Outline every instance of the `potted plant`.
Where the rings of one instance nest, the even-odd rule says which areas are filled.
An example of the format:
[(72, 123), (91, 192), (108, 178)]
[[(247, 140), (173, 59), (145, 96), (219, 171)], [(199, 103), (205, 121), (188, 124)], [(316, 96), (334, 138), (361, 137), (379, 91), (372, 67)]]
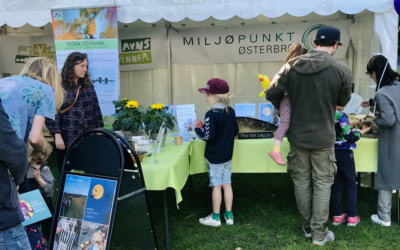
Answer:
[[(173, 130), (174, 126), (174, 116), (169, 113), (167, 113), (168, 107), (165, 107), (162, 103), (158, 103), (152, 105), (146, 110), (144, 115), (142, 117), (142, 122), (144, 123), (145, 127), (145, 131), (153, 140), (157, 139), (158, 134), (161, 127), (163, 123), (165, 123), (165, 127), (171, 130)], [(165, 146), (166, 134), (165, 132), (162, 143), (161, 147)]]
[(115, 106), (116, 110), (114, 117), (115, 120), (113, 124), (113, 131), (122, 131), (125, 137), (137, 135), (142, 135), (143, 126), (142, 125), (141, 118), (143, 114), (142, 107), (138, 105), (138, 102), (134, 100), (129, 102), (126, 98), (120, 101), (112, 101)]

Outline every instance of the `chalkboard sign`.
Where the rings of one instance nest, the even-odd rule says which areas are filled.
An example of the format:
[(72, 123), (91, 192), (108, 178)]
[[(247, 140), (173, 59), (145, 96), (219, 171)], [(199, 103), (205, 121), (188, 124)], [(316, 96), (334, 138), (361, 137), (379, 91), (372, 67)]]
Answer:
[(239, 133), (238, 135), (238, 139), (264, 139), (273, 138), (273, 132), (251, 132), (249, 133)]

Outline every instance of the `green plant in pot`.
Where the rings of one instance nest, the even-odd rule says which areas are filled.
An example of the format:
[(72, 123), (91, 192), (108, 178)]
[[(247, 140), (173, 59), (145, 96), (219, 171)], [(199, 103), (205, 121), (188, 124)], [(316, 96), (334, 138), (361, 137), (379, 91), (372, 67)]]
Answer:
[[(160, 128), (161, 127), (163, 123), (165, 123), (165, 127), (171, 130), (173, 130), (174, 126), (174, 116), (167, 112), (168, 108), (169, 107), (165, 107), (162, 103), (158, 103), (152, 105), (146, 110), (144, 115), (142, 117), (142, 122), (143, 122), (145, 126), (145, 130), (146, 134), (150, 135), (151, 138), (155, 140), (157, 138)], [(160, 146), (165, 146), (166, 132), (165, 133), (163, 139), (162, 145)]]
[(125, 137), (136, 135), (140, 135), (143, 128), (141, 118), (143, 114), (142, 107), (138, 105), (138, 102), (134, 100), (129, 102), (126, 98), (120, 101), (113, 101), (114, 106), (115, 104), (116, 112), (114, 118), (115, 120), (113, 124), (113, 131), (122, 131)]

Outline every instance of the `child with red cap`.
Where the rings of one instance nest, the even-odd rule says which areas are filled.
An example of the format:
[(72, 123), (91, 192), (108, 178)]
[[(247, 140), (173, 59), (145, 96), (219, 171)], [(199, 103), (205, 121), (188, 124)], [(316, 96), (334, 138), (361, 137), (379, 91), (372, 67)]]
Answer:
[(224, 217), (227, 225), (233, 225), (234, 221), (232, 212), (233, 194), (231, 183), (231, 168), (234, 143), (234, 140), (239, 131), (235, 111), (228, 105), (232, 97), (229, 93), (229, 86), (225, 80), (214, 78), (208, 81), (206, 88), (199, 89), (199, 92), (206, 94), (206, 103), (212, 107), (205, 115), (204, 125), (200, 122), (196, 124), (195, 129), (196, 133), (202, 140), (206, 141), (205, 156), (207, 160), (207, 165), (210, 181), (210, 185), (213, 189), (212, 194), (213, 211), (212, 214), (204, 218), (199, 219), (199, 222), (204, 225), (217, 227), (221, 226), (220, 213), (220, 209), (222, 198), (221, 188), (224, 189), (225, 210)]

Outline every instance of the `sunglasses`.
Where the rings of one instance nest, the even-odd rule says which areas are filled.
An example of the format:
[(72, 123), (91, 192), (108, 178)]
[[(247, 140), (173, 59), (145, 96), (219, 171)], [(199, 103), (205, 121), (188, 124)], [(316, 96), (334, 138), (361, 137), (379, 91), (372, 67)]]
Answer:
[(84, 61), (82, 60), (87, 59), (87, 54), (85, 53), (78, 53), (75, 58), (74, 61)]

